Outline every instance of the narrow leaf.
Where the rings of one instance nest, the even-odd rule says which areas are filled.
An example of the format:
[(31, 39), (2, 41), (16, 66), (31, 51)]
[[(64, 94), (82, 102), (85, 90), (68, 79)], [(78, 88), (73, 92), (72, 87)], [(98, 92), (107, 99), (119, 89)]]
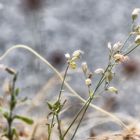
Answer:
[(34, 123), (32, 119), (22, 116), (17, 115), (13, 118), (18, 119), (30, 125), (32, 125)]

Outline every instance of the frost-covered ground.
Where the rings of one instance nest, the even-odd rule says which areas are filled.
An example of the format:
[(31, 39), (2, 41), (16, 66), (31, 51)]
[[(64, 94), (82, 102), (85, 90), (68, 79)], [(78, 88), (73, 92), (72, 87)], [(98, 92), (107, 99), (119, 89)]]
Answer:
[[(140, 5), (140, 1), (136, 0), (131, 1), (127, 0), (63, 0), (40, 0), (41, 4), (40, 7), (35, 7), (30, 11), (24, 0), (0, 0), (0, 55), (7, 49), (16, 44), (22, 44), (30, 46), (54, 64), (60, 71), (64, 69), (64, 59), (63, 54), (67, 52), (72, 52), (77, 49), (82, 49), (85, 53), (82, 59), (87, 61), (90, 66), (91, 70), (93, 70), (99, 67), (104, 67), (107, 63), (107, 56), (108, 52), (107, 45), (109, 41), (113, 43), (118, 41), (122, 41), (126, 38), (131, 27), (131, 14), (132, 10)], [(19, 71), (19, 80), (18, 84), (21, 89), (23, 96), (26, 95), (30, 98), (34, 97), (47, 82), (48, 79), (53, 75), (53, 71), (47, 66), (39, 60), (35, 58), (32, 54), (22, 49), (14, 50), (7, 58), (0, 62), (11, 66)], [(137, 78), (128, 77), (120, 73), (120, 76), (115, 78), (114, 84), (120, 89), (119, 95), (111, 96), (115, 97), (115, 101), (117, 105), (116, 112), (123, 112), (130, 115), (139, 117), (140, 105), (139, 101), (140, 99), (140, 87), (139, 85), (140, 77), (138, 72)], [(82, 79), (77, 74), (70, 83), (83, 97), (84, 95), (83, 89), (86, 92), (86, 87), (81, 89)], [(139, 61), (139, 57), (140, 49), (137, 49), (131, 56)], [(51, 95), (48, 95), (50, 99), (53, 95), (56, 95), (55, 91), (59, 89), (59, 85), (58, 87), (50, 90)], [(49, 90), (48, 93), (43, 92), (44, 96), (39, 102), (42, 104), (46, 98), (45, 94), (49, 94)], [(98, 99), (99, 103), (103, 104), (108, 97)], [(1, 86), (5, 76), (0, 73), (0, 79)], [(79, 84), (72, 84), (77, 83)]]

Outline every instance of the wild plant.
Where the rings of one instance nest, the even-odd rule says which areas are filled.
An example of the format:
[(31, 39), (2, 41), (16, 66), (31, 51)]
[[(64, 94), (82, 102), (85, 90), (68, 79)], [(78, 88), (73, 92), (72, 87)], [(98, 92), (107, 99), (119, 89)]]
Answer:
[[(137, 8), (133, 10), (132, 15), (132, 25), (131, 30), (128, 36), (124, 42), (119, 41), (114, 44), (108, 43), (109, 56), (108, 57), (108, 63), (106, 67), (104, 68), (100, 68), (96, 69), (93, 73), (89, 68), (86, 62), (82, 62), (81, 66), (82, 72), (83, 70), (83, 75), (85, 78), (85, 86), (87, 86), (88, 99), (84, 99), (73, 90), (67, 82), (66, 80), (68, 73), (69, 69), (75, 70), (78, 67), (77, 62), (81, 57), (84, 53), (82, 50), (77, 50), (72, 53), (73, 54), (66, 53), (65, 56), (67, 63), (63, 78), (61, 75), (49, 62), (28, 46), (20, 45), (15, 46), (9, 49), (0, 59), (1, 60), (5, 58), (5, 56), (14, 49), (21, 48), (23, 48), (31, 52), (37, 57), (47, 64), (48, 66), (52, 68), (57, 75), (58, 75), (62, 82), (57, 99), (53, 102), (47, 101), (47, 104), (50, 111), (47, 117), (49, 121), (48, 121), (46, 125), (48, 129), (47, 134), (48, 132), (48, 136), (47, 140), (51, 140), (52, 138), (52, 133), (55, 126), (58, 128), (59, 140), (66, 140), (67, 138), (66, 137), (73, 126), (76, 122), (78, 119), (78, 122), (70, 138), (68, 139), (73, 140), (74, 139), (76, 135), (82, 121), (89, 107), (90, 106), (101, 111), (105, 113), (114, 119), (120, 124), (124, 127), (127, 128), (127, 126), (120, 120), (115, 116), (114, 115), (109, 113), (102, 109), (101, 109), (91, 103), (95, 100), (95, 96), (100, 94), (100, 90), (102, 89), (101, 93), (102, 92), (109, 92), (113, 93), (118, 94), (118, 89), (112, 85), (112, 81), (115, 75), (114, 71), (116, 66), (122, 63), (126, 63), (130, 59), (128, 55), (134, 51), (140, 44), (140, 26), (136, 24), (138, 23), (136, 21), (139, 15), (140, 9)], [(61, 113), (67, 101), (61, 97), (64, 92), (64, 85), (81, 100), (84, 104), (74, 117), (70, 124), (69, 125), (66, 129), (67, 130), (62, 130), (61, 115)], [(17, 134), (14, 128), (12, 128), (12, 124), (14, 119), (20, 119), (30, 124), (32, 124), (32, 120), (25, 118), (22, 116), (14, 115), (13, 112), (16, 106), (17, 100), (18, 91), (15, 87), (15, 82), (17, 78), (17, 73), (12, 73), (13, 77), (12, 88), (11, 93), (11, 97), (9, 109), (9, 112), (5, 112), (1, 107), (1, 112), (7, 121), (8, 127), (6, 130), (5, 136), (10, 140), (13, 140), (13, 136)], [(93, 78), (98, 75), (100, 78), (99, 80), (96, 85)], [(129, 42), (132, 37), (135, 37), (135, 40), (132, 41), (131, 45), (129, 45)]]
[[(132, 29), (124, 43), (118, 42), (116, 42), (113, 46), (109, 41), (108, 45), (109, 53), (108, 61), (108, 65), (104, 68), (99, 68), (97, 69), (93, 72), (90, 71), (86, 62), (81, 63), (81, 67), (85, 77), (85, 85), (86, 85), (88, 90), (87, 90), (89, 97), (79, 111), (75, 116), (64, 133), (62, 133), (61, 126), (60, 113), (62, 110), (65, 103), (65, 102), (66, 101), (62, 102), (61, 95), (63, 91), (64, 85), (68, 71), (68, 69), (76, 69), (77, 67), (77, 62), (80, 58), (83, 53), (81, 50), (75, 50), (71, 56), (68, 52), (65, 56), (67, 60), (67, 64), (62, 83), (58, 97), (58, 99), (53, 104), (48, 102), (48, 106), (50, 110), (51, 111), (49, 115), (52, 115), (51, 124), (47, 124), (48, 126), (48, 140), (50, 140), (52, 130), (55, 125), (55, 121), (58, 126), (59, 138), (60, 140), (64, 140), (69, 131), (72, 127), (78, 118), (80, 118), (78, 123), (70, 139), (73, 140), (85, 115), (91, 103), (94, 99), (96, 94), (100, 94), (99, 91), (100, 88), (104, 88), (102, 92), (109, 92), (117, 94), (118, 93), (118, 89), (110, 84), (113, 79), (115, 74), (114, 71), (115, 68), (118, 64), (127, 62), (129, 59), (128, 55), (137, 48), (140, 44), (140, 34), (139, 36), (140, 30), (140, 26), (136, 24), (136, 20), (138, 17), (140, 10), (140, 9), (136, 8), (132, 13)], [(97, 75), (100, 75), (100, 78), (96, 85), (93, 85), (92, 82), (94, 78), (93, 77)], [(136, 36), (134, 41), (131, 46), (128, 47), (128, 41), (132, 36)], [(122, 123), (123, 127), (124, 126), (126, 125)], [(56, 117), (56, 122), (55, 120)]]
[(5, 108), (5, 106), (0, 106), (0, 111), (3, 117), (6, 121), (7, 122), (6, 126), (3, 131), (4, 131), (1, 137), (7, 137), (8, 139), (9, 140), (16, 140), (14, 139), (18, 140), (19, 139), (19, 135), (16, 129), (13, 124), (14, 124), (15, 119), (16, 120), (20, 120), (30, 125), (33, 124), (33, 120), (27, 117), (16, 114), (15, 114), (14, 110), (15, 111), (17, 104), (17, 103), (22, 102), (23, 102), (27, 99), (26, 98), (19, 101), (19, 99), (17, 98), (19, 94), (19, 88), (16, 88), (16, 83), (18, 75), (18, 73), (13, 69), (3, 65), (1, 65), (1, 70), (5, 70), (8, 74), (10, 74), (11, 77), (12, 75), (12, 81), (6, 86), (8, 86), (8, 90), (7, 90), (9, 98), (10, 98), (8, 102), (8, 108)]

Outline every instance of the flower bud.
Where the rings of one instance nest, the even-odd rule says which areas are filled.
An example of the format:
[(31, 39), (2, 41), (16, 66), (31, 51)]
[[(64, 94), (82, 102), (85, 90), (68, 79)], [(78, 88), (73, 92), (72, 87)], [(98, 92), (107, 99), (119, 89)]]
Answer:
[(75, 62), (73, 61), (71, 61), (70, 64), (70, 68), (72, 69), (76, 69), (77, 66)]
[(111, 71), (107, 71), (105, 74), (106, 81), (109, 82), (113, 79), (113, 72)]
[(137, 37), (136, 35), (135, 42), (136, 44), (140, 44), (140, 35), (138, 35)]
[(123, 46), (122, 43), (118, 42), (114, 44), (113, 47), (113, 51), (115, 51), (115, 52), (120, 50), (122, 47)]
[(65, 54), (65, 58), (69, 60), (70, 59), (70, 55), (71, 54), (67, 53)]
[(92, 80), (91, 82), (91, 78), (90, 80), (89, 78), (85, 80), (85, 84), (88, 86), (91, 86)]
[(72, 56), (76, 58), (78, 58), (82, 55), (80, 54), (83, 54), (83, 51), (79, 50), (77, 50), (73, 52)]
[(88, 69), (87, 63), (85, 62), (84, 62), (81, 64), (83, 72), (86, 73)]
[(118, 89), (117, 89), (114, 87), (109, 87), (107, 90), (112, 93), (116, 93), (117, 94), (118, 93)]
[(118, 62), (125, 62), (129, 60), (129, 58), (130, 57), (119, 54), (115, 54), (114, 57), (115, 61)]
[(13, 69), (6, 66), (2, 64), (0, 64), (0, 70), (4, 71), (4, 70), (10, 74), (15, 75), (16, 73), (17, 72)]
[(135, 21), (133, 20), (137, 19), (138, 16), (140, 12), (140, 9), (139, 8), (135, 8), (132, 13), (132, 20)]
[(94, 73), (99, 74), (103, 74), (104, 73), (104, 69), (100, 68), (99, 68), (95, 70)]
[(16, 71), (14, 69), (6, 67), (5, 71), (6, 70), (9, 74), (15, 75), (16, 73)]
[(135, 25), (133, 30), (135, 31), (131, 32), (131, 34), (132, 34), (136, 35), (134, 34), (139, 35), (140, 35), (140, 25), (136, 26), (135, 28)]

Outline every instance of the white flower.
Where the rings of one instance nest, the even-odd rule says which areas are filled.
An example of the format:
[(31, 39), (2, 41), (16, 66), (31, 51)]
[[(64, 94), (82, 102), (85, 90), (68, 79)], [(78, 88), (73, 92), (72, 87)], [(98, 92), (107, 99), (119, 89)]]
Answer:
[(140, 35), (138, 35), (137, 37), (136, 35), (135, 42), (136, 44), (140, 44)]
[(83, 72), (86, 73), (88, 69), (87, 63), (85, 62), (84, 62), (81, 64)]
[(120, 50), (122, 47), (123, 46), (122, 43), (118, 42), (116, 43), (112, 46), (110, 42), (109, 41), (108, 46), (109, 50), (111, 50), (115, 52)]
[(85, 84), (88, 86), (90, 86), (92, 82), (91, 79), (87, 78), (85, 81)]
[(112, 47), (110, 42), (108, 42), (108, 47), (111, 51), (112, 49)]
[(109, 87), (107, 90), (110, 92), (118, 94), (116, 93), (118, 93), (118, 89), (117, 89), (114, 87)]
[(114, 57), (115, 61), (121, 61), (123, 59), (124, 55), (120, 54), (115, 54)]
[(122, 47), (123, 46), (122, 43), (118, 42), (114, 44), (112, 49), (114, 50), (112, 51), (116, 51), (115, 52), (120, 50)]
[(99, 68), (95, 70), (94, 73), (99, 74), (103, 74), (104, 73), (104, 69), (100, 68)]
[(115, 54), (114, 56), (114, 60), (117, 62), (125, 62), (129, 60), (129, 57), (127, 56), (125, 56), (121, 54)]
[(135, 8), (132, 13), (132, 17), (133, 21), (137, 18), (140, 12), (140, 8)]
[(66, 59), (70, 59), (70, 54), (68, 53), (65, 54)]
[(77, 50), (73, 52), (72, 56), (76, 58), (78, 58), (82, 55), (81, 54), (85, 53), (84, 52), (80, 50)]

